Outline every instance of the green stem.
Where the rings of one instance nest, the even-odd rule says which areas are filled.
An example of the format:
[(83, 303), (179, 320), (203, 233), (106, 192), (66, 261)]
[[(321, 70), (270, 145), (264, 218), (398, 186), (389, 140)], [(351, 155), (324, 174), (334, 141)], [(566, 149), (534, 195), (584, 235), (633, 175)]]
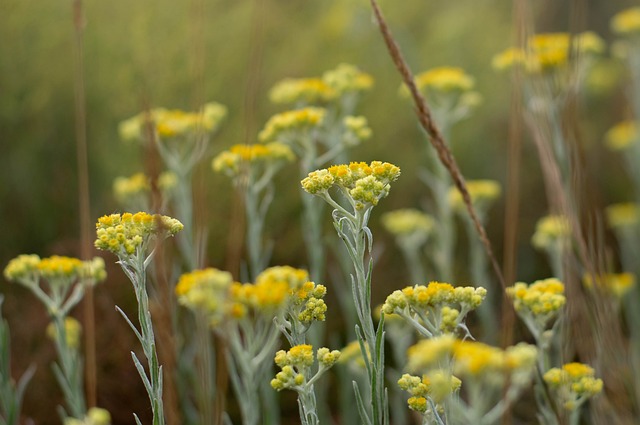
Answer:
[(56, 372), (56, 377), (63, 392), (70, 415), (75, 418), (83, 418), (86, 413), (86, 406), (83, 389), (82, 374), (82, 362), (77, 349), (68, 345), (65, 324), (65, 317), (60, 314), (56, 314), (52, 317), (55, 330), (55, 343), (59, 359), (59, 364), (53, 368)]

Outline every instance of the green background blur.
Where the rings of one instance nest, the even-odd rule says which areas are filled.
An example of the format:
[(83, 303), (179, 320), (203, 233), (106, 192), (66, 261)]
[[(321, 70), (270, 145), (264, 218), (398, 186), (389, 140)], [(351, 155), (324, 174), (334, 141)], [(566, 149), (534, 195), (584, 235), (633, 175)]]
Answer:
[[(268, 89), (281, 78), (317, 76), (343, 62), (353, 63), (375, 77), (375, 88), (363, 98), (359, 111), (368, 118), (375, 136), (352, 152), (353, 160), (383, 160), (399, 165), (404, 173), (374, 213), (371, 226), (382, 253), (373, 277), (380, 297), (410, 283), (396, 248), (378, 224), (380, 213), (395, 208), (421, 206), (428, 191), (415, 175), (426, 141), (418, 129), (411, 105), (398, 96), (399, 78), (389, 58), (366, 0), (154, 0), (84, 1), (86, 23), (84, 49), (92, 220), (119, 209), (110, 191), (113, 178), (131, 174), (144, 169), (140, 148), (118, 140), (117, 124), (148, 106), (195, 110), (204, 102), (214, 100), (229, 107), (229, 115), (196, 176), (209, 223), (209, 265), (223, 268), (227, 261), (234, 198), (229, 180), (210, 171), (210, 157), (234, 143), (253, 142), (259, 130), (271, 115), (282, 110), (268, 102)], [(71, 0), (0, 0), (0, 265), (21, 253), (79, 255), (79, 238), (74, 105), (74, 33)], [(505, 184), (511, 89), (508, 76), (495, 74), (490, 68), (491, 56), (512, 44), (512, 3), (504, 0), (406, 0), (399, 2), (380, 0), (390, 26), (414, 72), (442, 65), (460, 66), (476, 78), (476, 88), (484, 98), (482, 106), (453, 132), (451, 145), (466, 178), (493, 178)], [(132, 422), (131, 412), (148, 413), (146, 395), (127, 353), (138, 344), (113, 307), (116, 303), (131, 312), (136, 302), (113, 257), (106, 257), (111, 277), (96, 290), (99, 385), (98, 404), (112, 411), (115, 424)], [(592, 91), (581, 96), (580, 125), (593, 202), (603, 205), (628, 199), (629, 186), (619, 158), (603, 149), (601, 142), (605, 129), (627, 116), (622, 67), (607, 56), (598, 65), (600, 73)], [(53, 346), (45, 338), (46, 315), (31, 293), (1, 280), (0, 291), (7, 295), (3, 311), (11, 324), (15, 376), (34, 362), (39, 368), (27, 394), (24, 411), (39, 424), (57, 423), (54, 406), (62, 401), (48, 365), (54, 358)], [(636, 2), (587, 0), (574, 2), (532, 1), (529, 19), (539, 32), (592, 29), (609, 42), (613, 39), (608, 26), (610, 16)], [(548, 212), (534, 147), (526, 140), (523, 148), (518, 279), (528, 280), (544, 277), (548, 270), (543, 258), (528, 247), (536, 219)], [(297, 171), (294, 167), (278, 176), (278, 189), (269, 219), (269, 236), (276, 240), (273, 264), (305, 265), (299, 228), (300, 194)], [(503, 201), (494, 208), (488, 230), (499, 259), (502, 255)]]

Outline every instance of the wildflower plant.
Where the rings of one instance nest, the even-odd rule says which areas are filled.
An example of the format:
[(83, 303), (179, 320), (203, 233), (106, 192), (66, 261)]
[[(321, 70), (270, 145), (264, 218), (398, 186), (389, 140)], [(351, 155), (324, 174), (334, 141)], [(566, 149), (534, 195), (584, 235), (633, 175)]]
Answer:
[(35, 372), (35, 365), (31, 365), (16, 382), (11, 375), (11, 351), (10, 330), (7, 322), (2, 316), (1, 308), (5, 297), (0, 294), (0, 425), (18, 425), (20, 418), (23, 398), (27, 387)]
[(93, 407), (90, 408), (85, 416), (81, 418), (69, 418), (65, 419), (63, 425), (111, 425), (111, 417), (110, 413), (106, 410), (101, 408)]
[(223, 173), (230, 177), (237, 190), (243, 195), (246, 214), (247, 227), (246, 242), (249, 260), (250, 275), (254, 278), (267, 267), (271, 252), (271, 246), (263, 241), (263, 233), (266, 216), (273, 199), (274, 193), (273, 176), (286, 164), (293, 161), (295, 157), (291, 149), (285, 144), (278, 142), (272, 142), (265, 144), (243, 145), (235, 145), (215, 157), (212, 163), (213, 171)]
[(572, 235), (570, 223), (567, 217), (563, 215), (548, 215), (538, 220), (535, 232), (532, 237), (531, 242), (535, 248), (545, 252), (555, 276), (560, 277), (564, 276), (563, 260), (565, 256), (570, 250), (572, 241), (571, 236)]
[[(155, 254), (158, 242), (175, 235), (184, 228), (182, 222), (170, 217), (139, 212), (107, 215), (100, 217), (96, 224), (96, 233), (95, 248), (110, 251), (118, 257), (118, 263), (133, 286), (138, 306), (139, 329), (135, 326), (124, 312), (119, 307), (115, 307), (128, 323), (141, 344), (148, 364), (149, 375), (133, 351), (132, 353), (133, 362), (142, 380), (151, 402), (154, 425), (163, 425), (165, 421), (162, 396), (163, 385), (162, 368), (158, 360), (152, 320), (149, 305), (146, 271)], [(140, 424), (139, 418), (134, 414), (136, 423)]]
[(544, 374), (543, 379), (550, 389), (557, 402), (565, 411), (569, 413), (569, 425), (576, 425), (580, 423), (581, 406), (589, 399), (600, 393), (603, 388), (603, 381), (595, 377), (595, 371), (588, 365), (576, 362), (565, 364), (560, 368), (553, 368), (549, 370)]
[(66, 408), (60, 407), (59, 411), (62, 419), (69, 416), (80, 417), (87, 413), (83, 387), (83, 362), (79, 347), (80, 324), (69, 316), (70, 312), (82, 299), (86, 289), (104, 280), (106, 276), (104, 262), (99, 256), (89, 261), (82, 261), (76, 258), (56, 255), (42, 259), (36, 255), (20, 255), (9, 262), (4, 271), (4, 275), (7, 280), (17, 282), (31, 291), (44, 305), (53, 325), (49, 333), (55, 343), (59, 363), (53, 365), (53, 371), (65, 398)]
[[(521, 343), (503, 350), (479, 342), (464, 340), (458, 340), (449, 333), (438, 337), (422, 340), (408, 350), (408, 361), (407, 368), (411, 373), (420, 372), (422, 376), (404, 375), (397, 384), (412, 395), (408, 402), (410, 408), (421, 413), (423, 417), (423, 424), (434, 423), (438, 424), (453, 423), (494, 424), (529, 384), (534, 373), (537, 357), (537, 349), (533, 346)], [(465, 399), (456, 395), (459, 390), (468, 394)]]
[[(128, 177), (117, 177), (113, 183), (113, 193), (116, 200), (127, 210), (144, 211), (150, 209), (150, 194), (152, 185), (150, 179), (145, 174), (140, 172)], [(160, 210), (165, 210), (173, 190), (177, 183), (175, 174), (167, 171), (160, 174), (155, 183), (163, 195)]]
[(177, 239), (178, 246), (185, 262), (191, 269), (195, 268), (198, 261), (198, 256), (202, 255), (201, 248), (194, 243), (193, 208), (193, 200), (191, 179), (194, 168), (204, 156), (209, 146), (209, 140), (218, 130), (227, 114), (227, 107), (215, 102), (211, 102), (204, 105), (199, 111), (191, 112), (158, 108), (143, 112), (120, 123), (119, 130), (121, 138), (126, 141), (153, 141), (162, 159), (169, 171), (175, 174), (176, 182), (173, 192), (173, 204), (176, 216), (182, 221), (186, 230)]
[[(370, 408), (366, 407), (357, 385), (353, 385), (362, 423), (379, 425), (388, 423), (388, 404), (384, 380), (384, 314), (381, 318), (376, 330), (373, 323), (371, 304), (371, 280), (372, 262), (370, 258), (366, 267), (366, 256), (370, 254), (373, 241), (371, 233), (367, 225), (372, 210), (380, 200), (388, 195), (391, 183), (399, 177), (400, 169), (393, 164), (374, 161), (369, 164), (352, 162), (348, 165), (338, 165), (311, 172), (301, 183), (305, 191), (322, 199), (334, 208), (332, 215), (335, 229), (345, 245), (354, 267), (351, 282), (353, 297), (359, 322), (356, 333), (364, 357), (367, 349), (372, 359), (366, 363), (372, 404)], [(342, 201), (349, 205), (345, 208), (332, 197), (333, 190), (343, 195)]]
[(277, 390), (290, 389), (298, 392), (298, 402), (300, 413), (301, 425), (319, 425), (320, 421), (317, 414), (316, 399), (314, 391), (314, 383), (340, 359), (340, 351), (336, 350), (331, 351), (324, 347), (317, 350), (315, 357), (317, 361), (317, 369), (314, 373), (314, 358), (312, 345), (295, 345), (288, 351), (281, 350), (276, 353), (275, 362), (281, 370), (271, 382), (271, 386)]

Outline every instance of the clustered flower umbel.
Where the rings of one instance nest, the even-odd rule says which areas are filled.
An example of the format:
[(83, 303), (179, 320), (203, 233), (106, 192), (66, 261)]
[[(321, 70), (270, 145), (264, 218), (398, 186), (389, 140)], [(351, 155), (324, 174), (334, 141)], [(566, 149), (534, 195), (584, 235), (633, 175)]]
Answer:
[(612, 295), (618, 299), (620, 299), (636, 286), (636, 276), (632, 273), (626, 272), (624, 273), (602, 273), (595, 276), (586, 273), (583, 277), (583, 283), (585, 287), (593, 289), (597, 287), (599, 291), (604, 291)]
[(308, 107), (300, 109), (288, 111), (274, 115), (267, 122), (263, 130), (258, 134), (259, 142), (266, 143), (273, 141), (280, 141), (286, 143), (293, 133), (300, 131), (310, 131), (321, 126), (326, 112), (325, 108), (313, 107)]
[(250, 145), (242, 144), (233, 145), (230, 149), (222, 152), (215, 157), (212, 162), (212, 167), (214, 171), (227, 174), (230, 177), (234, 177), (241, 173), (243, 164), (252, 166), (284, 163), (293, 161), (295, 157), (292, 151), (288, 146), (278, 142), (270, 142), (272, 143)]
[(486, 297), (487, 291), (482, 287), (453, 287), (450, 283), (430, 282), (427, 286), (421, 285), (410, 286), (401, 290), (397, 290), (388, 296), (381, 310), (386, 314), (397, 314), (409, 322), (424, 336), (430, 337), (444, 333), (451, 333), (460, 328), (466, 330), (463, 321), (468, 312), (478, 307)]
[(337, 350), (330, 351), (329, 349), (324, 347), (317, 350), (315, 358), (318, 360), (318, 370), (313, 376), (309, 376), (314, 363), (313, 346), (306, 344), (293, 346), (289, 351), (280, 350), (276, 354), (274, 360), (281, 370), (271, 382), (271, 386), (278, 391), (285, 389), (289, 389), (301, 392), (307, 390), (304, 388), (312, 385), (315, 381), (338, 361), (341, 353)]
[(4, 276), (9, 281), (14, 281), (28, 287), (38, 286), (40, 279), (46, 280), (53, 287), (69, 287), (77, 281), (86, 284), (93, 285), (106, 279), (106, 274), (104, 262), (101, 257), (96, 257), (92, 260), (82, 261), (76, 258), (55, 255), (50, 257), (41, 259), (37, 254), (23, 254), (11, 260), (4, 270)]
[[(466, 180), (466, 186), (473, 205), (485, 212), (493, 201), (500, 197), (501, 191), (501, 186), (497, 181), (491, 180)], [(453, 209), (457, 211), (466, 212), (466, 207), (462, 196), (457, 187), (452, 187), (449, 192), (449, 202)]]
[(615, 15), (611, 21), (611, 27), (614, 32), (619, 35), (631, 37), (636, 36), (640, 36), (640, 7), (635, 6), (624, 10)]
[(360, 210), (377, 205), (378, 201), (388, 195), (391, 182), (395, 181), (400, 176), (400, 169), (396, 166), (386, 162), (374, 161), (369, 164), (362, 162), (352, 162), (348, 165), (335, 165), (328, 168), (311, 172), (301, 183), (304, 190), (311, 194), (330, 199), (329, 190), (334, 187), (341, 191), (350, 201), (355, 210)]
[(549, 323), (555, 319), (566, 302), (566, 298), (564, 294), (564, 284), (556, 278), (550, 278), (536, 281), (530, 285), (522, 282), (515, 283), (513, 286), (506, 289), (507, 295), (513, 299), (514, 307), (516, 311), (534, 333), (539, 334), (545, 330)]
[(626, 120), (616, 124), (607, 131), (604, 137), (606, 146), (613, 151), (624, 151), (637, 144), (640, 134), (638, 130), (638, 122), (631, 120)]
[(421, 235), (420, 239), (426, 239), (433, 229), (435, 224), (433, 218), (420, 210), (406, 208), (408, 209), (401, 209), (388, 212), (382, 215), (381, 220), (383, 225), (387, 231), (397, 237), (409, 237), (415, 235)]
[(326, 103), (337, 99), (346, 94), (359, 92), (369, 90), (373, 84), (373, 80), (371, 76), (361, 71), (353, 65), (347, 64), (340, 64), (336, 69), (325, 72), (321, 78), (287, 78), (277, 83), (271, 90), (269, 94), (270, 99), (273, 103), (280, 104), (306, 105), (320, 103)]
[(527, 49), (510, 48), (497, 55), (493, 59), (493, 67), (498, 70), (508, 70), (515, 66), (523, 66), (528, 73), (535, 73), (551, 72), (564, 67), (568, 64), (572, 48), (578, 52), (581, 57), (603, 53), (606, 44), (597, 34), (588, 31), (572, 36), (568, 33), (545, 33), (532, 35), (527, 39)]
[(96, 226), (97, 236), (95, 243), (96, 248), (109, 251), (121, 258), (125, 258), (134, 255), (138, 249), (144, 250), (150, 240), (154, 237), (162, 237), (173, 236), (183, 229), (182, 223), (176, 219), (162, 215), (153, 215), (143, 212), (129, 213), (106, 215), (98, 219)]
[(147, 126), (154, 131), (157, 136), (164, 138), (169, 138), (182, 136), (199, 132), (214, 132), (220, 125), (227, 113), (227, 109), (223, 105), (213, 102), (204, 105), (200, 111), (194, 112), (187, 112), (180, 110), (171, 110), (163, 108), (157, 108), (142, 112), (133, 117), (122, 122), (119, 127), (119, 132), (122, 139), (126, 141), (135, 140), (144, 140)]
[(408, 374), (403, 374), (401, 378), (397, 381), (398, 386), (403, 390), (407, 392), (412, 396), (406, 401), (410, 409), (424, 414), (428, 412), (429, 406), (426, 398), (430, 398), (437, 406), (442, 404), (450, 395), (460, 390), (461, 380), (445, 370), (436, 369), (420, 376), (416, 376)]
[[(150, 178), (143, 173), (140, 172), (128, 177), (117, 177), (113, 183), (113, 192), (116, 199), (121, 203), (125, 204), (131, 199), (141, 195), (146, 195), (151, 189)], [(163, 191), (169, 191), (175, 187), (177, 176), (171, 172), (167, 171), (160, 174), (157, 181), (158, 188)]]
[(552, 368), (544, 374), (543, 378), (552, 392), (557, 396), (562, 406), (567, 410), (572, 411), (577, 409), (588, 399), (601, 392), (603, 387), (603, 381), (595, 377), (595, 372), (592, 367), (585, 364), (573, 362), (563, 365), (562, 368)]
[(536, 225), (536, 230), (532, 238), (532, 242), (533, 246), (539, 249), (547, 249), (552, 248), (555, 246), (561, 247), (570, 241), (571, 231), (570, 223), (567, 217), (563, 215), (550, 215), (540, 218)]
[(637, 203), (628, 202), (626, 203), (619, 203), (608, 206), (605, 211), (605, 215), (608, 225), (615, 230), (623, 230), (637, 227), (637, 226), (640, 221), (640, 209)]
[[(436, 403), (441, 402), (461, 386), (457, 377), (461, 378), (463, 387), (467, 384), (474, 385), (500, 387), (506, 383), (521, 389), (528, 384), (536, 365), (537, 353), (536, 347), (528, 344), (521, 343), (504, 350), (478, 342), (466, 340), (459, 340), (449, 333), (438, 337), (422, 340), (409, 348), (407, 369), (412, 372), (423, 372), (422, 378), (405, 374), (398, 383), (402, 388), (407, 387), (409, 392), (424, 389), (420, 384), (425, 382), (425, 378), (431, 381), (431, 388), (423, 395), (414, 395), (415, 399), (410, 399), (410, 408), (425, 413), (427, 406), (426, 400), (420, 399), (429, 396)], [(438, 382), (438, 387), (434, 388), (434, 382)]]
[(175, 290), (180, 303), (190, 309), (201, 312), (209, 317), (212, 327), (220, 324), (223, 318), (238, 319), (246, 317), (250, 314), (273, 317), (284, 310), (302, 323), (309, 323), (313, 321), (324, 321), (327, 308), (323, 298), (326, 293), (326, 287), (310, 282), (308, 274), (305, 270), (286, 266), (276, 266), (267, 269), (258, 275), (255, 283), (244, 283), (234, 282), (230, 273), (212, 268), (195, 271), (181, 275)]

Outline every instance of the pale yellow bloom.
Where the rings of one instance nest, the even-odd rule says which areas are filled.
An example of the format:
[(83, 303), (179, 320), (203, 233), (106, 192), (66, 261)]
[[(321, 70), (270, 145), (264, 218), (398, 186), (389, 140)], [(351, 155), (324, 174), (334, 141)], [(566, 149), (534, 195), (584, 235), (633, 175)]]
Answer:
[[(82, 331), (82, 327), (79, 321), (72, 317), (67, 316), (64, 320), (64, 328), (65, 340), (66, 344), (69, 348), (76, 349), (80, 348), (80, 340)], [(57, 339), (58, 335), (54, 323), (49, 323), (46, 329), (46, 333), (49, 338), (53, 340)]]
[(638, 124), (634, 121), (629, 120), (618, 123), (606, 132), (605, 136), (605, 143), (608, 148), (614, 151), (622, 151), (637, 143), (639, 135), (638, 130)]
[(640, 218), (640, 209), (637, 203), (619, 203), (608, 206), (605, 211), (605, 215), (609, 226), (615, 229), (623, 229), (637, 226)]
[(636, 6), (622, 11), (614, 16), (611, 21), (611, 27), (614, 32), (620, 35), (627, 36), (640, 34), (640, 7)]
[[(636, 276), (632, 273), (604, 273), (596, 277), (595, 282), (598, 287), (610, 293), (616, 297), (621, 298), (631, 290), (636, 284)], [(593, 288), (594, 284), (593, 276), (589, 274), (585, 274), (583, 277), (583, 284), (589, 288)]]
[(565, 244), (570, 240), (571, 232), (570, 224), (567, 218), (561, 215), (550, 215), (539, 219), (536, 225), (536, 230), (532, 238), (532, 242), (533, 246), (539, 249), (547, 249), (558, 244)]
[[(472, 203), (477, 207), (485, 208), (495, 200), (501, 196), (501, 187), (499, 183), (493, 180), (467, 180), (466, 184)], [(453, 209), (460, 211), (466, 211), (466, 206), (464, 203), (462, 196), (457, 187), (452, 187), (449, 192), (449, 202)]]
[(270, 91), (269, 97), (272, 102), (278, 104), (310, 104), (326, 102), (332, 100), (337, 96), (337, 92), (333, 88), (320, 78), (287, 78), (277, 83)]

